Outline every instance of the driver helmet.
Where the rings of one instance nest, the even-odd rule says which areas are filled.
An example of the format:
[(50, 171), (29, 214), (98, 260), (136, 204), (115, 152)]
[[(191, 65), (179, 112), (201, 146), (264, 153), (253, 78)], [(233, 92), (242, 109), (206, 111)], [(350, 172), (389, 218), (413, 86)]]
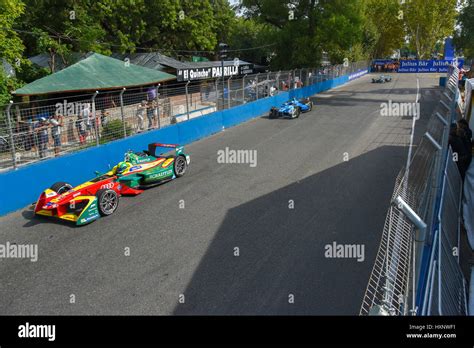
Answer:
[(125, 171), (126, 171), (128, 167), (126, 162), (121, 162), (117, 164), (116, 170), (116, 174), (121, 174)]

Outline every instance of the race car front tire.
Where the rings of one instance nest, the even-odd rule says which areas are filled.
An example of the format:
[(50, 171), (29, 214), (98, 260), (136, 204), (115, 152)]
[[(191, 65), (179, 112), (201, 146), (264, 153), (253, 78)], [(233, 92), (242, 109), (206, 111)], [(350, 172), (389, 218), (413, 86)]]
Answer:
[(277, 118), (277, 110), (276, 110), (273, 108), (272, 108), (269, 113), (269, 118), (272, 119)]
[(174, 172), (176, 177), (180, 177), (184, 175), (186, 171), (187, 167), (187, 162), (184, 156), (177, 156), (174, 162)]
[(103, 216), (107, 216), (113, 214), (118, 207), (119, 199), (118, 193), (111, 189), (101, 189), (96, 193), (99, 213)]
[(70, 183), (62, 182), (56, 182), (49, 188), (58, 194), (59, 195), (60, 195), (72, 189), (72, 185), (68, 184)]
[(298, 118), (300, 115), (300, 107), (296, 107), (293, 114), (292, 113), (292, 118)]

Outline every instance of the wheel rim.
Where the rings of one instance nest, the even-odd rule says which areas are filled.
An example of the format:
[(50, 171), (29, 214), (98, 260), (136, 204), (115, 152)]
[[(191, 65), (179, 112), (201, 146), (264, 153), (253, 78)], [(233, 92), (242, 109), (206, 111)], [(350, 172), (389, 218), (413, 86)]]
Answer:
[(175, 170), (177, 175), (181, 175), (184, 174), (185, 170), (185, 166), (186, 166), (184, 159), (182, 157), (178, 157), (176, 160), (175, 165)]
[(108, 215), (109, 214), (113, 213), (117, 206), (117, 202), (118, 202), (116, 193), (114, 192), (110, 192), (110, 191), (103, 194), (100, 204), (102, 212)]

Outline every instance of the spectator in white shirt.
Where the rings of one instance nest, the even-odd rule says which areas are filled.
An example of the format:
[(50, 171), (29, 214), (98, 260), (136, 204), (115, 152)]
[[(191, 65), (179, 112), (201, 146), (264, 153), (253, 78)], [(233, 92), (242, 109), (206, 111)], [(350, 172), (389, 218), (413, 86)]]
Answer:
[(147, 109), (147, 104), (146, 100), (143, 100), (139, 106), (138, 106), (136, 115), (138, 120), (137, 132), (141, 132), (143, 130), (143, 126), (145, 114)]

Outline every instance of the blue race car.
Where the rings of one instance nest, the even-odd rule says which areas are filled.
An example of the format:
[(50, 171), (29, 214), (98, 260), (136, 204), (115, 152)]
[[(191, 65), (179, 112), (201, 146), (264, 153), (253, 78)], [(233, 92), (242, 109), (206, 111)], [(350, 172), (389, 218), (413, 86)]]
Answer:
[(301, 112), (306, 112), (311, 111), (313, 106), (313, 102), (308, 98), (304, 98), (299, 100), (295, 98), (293, 98), (279, 107), (273, 107), (270, 109), (269, 118), (272, 119), (280, 117), (286, 117), (295, 118), (299, 117)]

